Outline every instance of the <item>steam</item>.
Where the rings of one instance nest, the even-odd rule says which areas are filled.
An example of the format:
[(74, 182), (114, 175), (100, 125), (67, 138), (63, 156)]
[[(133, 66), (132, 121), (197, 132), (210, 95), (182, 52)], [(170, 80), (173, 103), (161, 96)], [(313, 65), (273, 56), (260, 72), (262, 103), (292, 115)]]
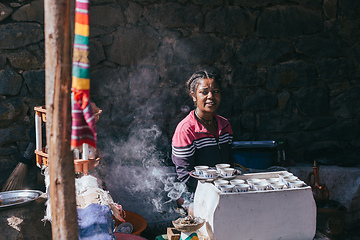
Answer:
[(174, 214), (178, 215), (176, 201), (186, 190), (186, 186), (176, 180), (175, 169), (173, 166), (167, 166), (164, 161), (166, 157), (163, 152), (157, 149), (158, 143), (165, 140), (163, 134), (158, 126), (153, 125), (149, 127), (142, 127), (131, 131), (128, 138), (118, 141), (109, 142), (104, 153), (105, 158), (112, 159), (105, 164), (107, 165), (100, 168), (104, 175), (103, 180), (114, 201), (123, 206), (124, 209), (135, 212), (145, 217), (152, 218), (157, 214), (166, 215), (171, 219), (175, 219)]
[[(164, 127), (172, 128), (166, 120), (170, 116), (174, 117), (178, 111), (183, 115), (190, 111), (190, 107), (185, 104), (190, 98), (182, 99), (178, 92), (162, 86), (168, 82), (163, 82), (158, 69), (153, 66), (128, 69), (123, 68), (111, 69), (102, 69), (96, 72), (95, 76), (102, 80), (104, 75), (119, 80), (108, 83), (99, 90), (100, 95), (110, 96), (110, 102), (105, 103), (111, 105), (109, 112), (104, 111), (98, 123), (98, 129), (103, 131), (99, 136), (99, 147), (103, 154), (100, 164), (94, 170), (110, 193), (114, 201), (123, 206), (123, 209), (135, 212), (145, 217), (149, 221), (175, 220), (180, 214), (176, 211), (177, 205), (176, 201), (186, 190), (185, 185), (176, 181), (175, 166), (168, 166), (167, 162), (170, 158), (171, 144), (169, 137), (162, 131)], [(172, 104), (183, 100), (183, 105), (177, 110)], [(109, 124), (102, 128), (102, 123)], [(106, 127), (113, 127), (112, 130)], [(118, 132), (120, 128), (123, 132)]]

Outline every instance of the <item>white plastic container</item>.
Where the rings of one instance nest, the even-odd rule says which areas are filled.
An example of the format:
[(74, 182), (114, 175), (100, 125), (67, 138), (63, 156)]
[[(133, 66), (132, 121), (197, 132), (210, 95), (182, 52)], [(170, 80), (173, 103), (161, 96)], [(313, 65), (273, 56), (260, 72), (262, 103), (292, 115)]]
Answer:
[[(255, 191), (242, 192), (222, 193), (211, 183), (198, 181), (197, 189), (195, 193), (194, 204), (194, 215), (205, 219), (206, 223), (200, 230), (202, 234), (207, 235), (209, 239), (218, 240), (251, 240), (269, 240), (280, 239), (303, 240), (313, 240), (316, 230), (316, 205), (312, 194), (311, 187), (305, 186), (298, 188), (291, 188), (275, 190)], [(257, 178), (260, 179), (267, 179), (273, 177), (278, 177), (280, 173), (286, 172), (285, 170), (280, 172), (269, 172), (250, 174), (246, 174), (236, 177), (244, 180)]]

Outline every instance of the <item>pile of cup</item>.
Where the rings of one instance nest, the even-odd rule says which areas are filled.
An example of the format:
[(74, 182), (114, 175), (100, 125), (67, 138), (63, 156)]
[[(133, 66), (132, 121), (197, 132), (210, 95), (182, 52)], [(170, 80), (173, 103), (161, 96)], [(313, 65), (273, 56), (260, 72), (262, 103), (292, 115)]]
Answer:
[(306, 185), (305, 182), (304, 182), (300, 180), (295, 176), (292, 173), (286, 172), (279, 174), (279, 178), (281, 182), (283, 182), (286, 187), (291, 188), (298, 188), (302, 187)]
[(233, 175), (235, 170), (235, 169), (230, 167), (230, 164), (217, 164), (215, 165), (216, 169), (216, 170), (221, 177), (229, 177)]
[(193, 167), (195, 168), (195, 175), (199, 177), (210, 178), (208, 179), (215, 178), (217, 175), (217, 171), (214, 169), (209, 168), (209, 166), (204, 166), (204, 165), (202, 166), (197, 166)]
[(195, 175), (199, 177), (207, 178), (212, 179), (210, 178), (215, 178), (219, 175), (222, 177), (229, 177), (233, 176), (235, 169), (230, 167), (230, 164), (218, 164), (214, 167), (216, 167), (216, 170), (204, 165), (200, 166), (195, 166)]
[(219, 179), (214, 181), (214, 185), (223, 193), (236, 192), (247, 192), (249, 189), (249, 185), (245, 183), (245, 180), (239, 179), (230, 180), (230, 181), (222, 179)]
[(269, 178), (253, 178), (244, 180), (242, 179), (235, 179), (228, 181), (223, 179), (219, 179), (214, 181), (214, 185), (223, 193), (236, 192), (259, 191), (273, 190), (277, 190), (289, 188), (299, 188), (307, 185), (302, 181), (292, 174), (287, 172), (282, 173), (277, 176)]

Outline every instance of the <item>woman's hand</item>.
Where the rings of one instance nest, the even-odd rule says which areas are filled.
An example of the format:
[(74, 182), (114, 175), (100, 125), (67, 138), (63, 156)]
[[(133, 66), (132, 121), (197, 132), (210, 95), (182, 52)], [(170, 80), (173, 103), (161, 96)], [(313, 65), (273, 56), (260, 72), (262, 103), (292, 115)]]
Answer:
[(182, 204), (183, 206), (184, 200), (181, 196), (178, 200), (177, 198), (177, 201), (178, 207), (183, 207)]
[(194, 217), (194, 205), (195, 204), (191, 203), (188, 208), (187, 211), (189, 216), (190, 215), (192, 217)]
[(194, 217), (194, 204), (192, 203), (189, 204), (189, 201), (188, 204), (187, 203), (185, 207), (184, 204), (185, 200), (181, 197), (177, 200), (178, 207), (180, 207), (184, 209), (187, 213), (189, 215), (193, 217)]

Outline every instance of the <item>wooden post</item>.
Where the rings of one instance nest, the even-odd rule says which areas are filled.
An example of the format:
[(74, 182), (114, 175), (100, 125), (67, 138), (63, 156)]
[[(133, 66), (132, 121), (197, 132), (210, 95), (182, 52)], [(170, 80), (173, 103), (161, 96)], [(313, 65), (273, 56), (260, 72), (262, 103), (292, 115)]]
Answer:
[(71, 131), (71, 60), (70, 7), (70, 0), (44, 0), (45, 24), (45, 53), (46, 105), (47, 116), (46, 131), (49, 158), (50, 178), (50, 195), (52, 219), (52, 239), (78, 239), (78, 228), (76, 204), (75, 191), (75, 179), (73, 155), (70, 149)]

